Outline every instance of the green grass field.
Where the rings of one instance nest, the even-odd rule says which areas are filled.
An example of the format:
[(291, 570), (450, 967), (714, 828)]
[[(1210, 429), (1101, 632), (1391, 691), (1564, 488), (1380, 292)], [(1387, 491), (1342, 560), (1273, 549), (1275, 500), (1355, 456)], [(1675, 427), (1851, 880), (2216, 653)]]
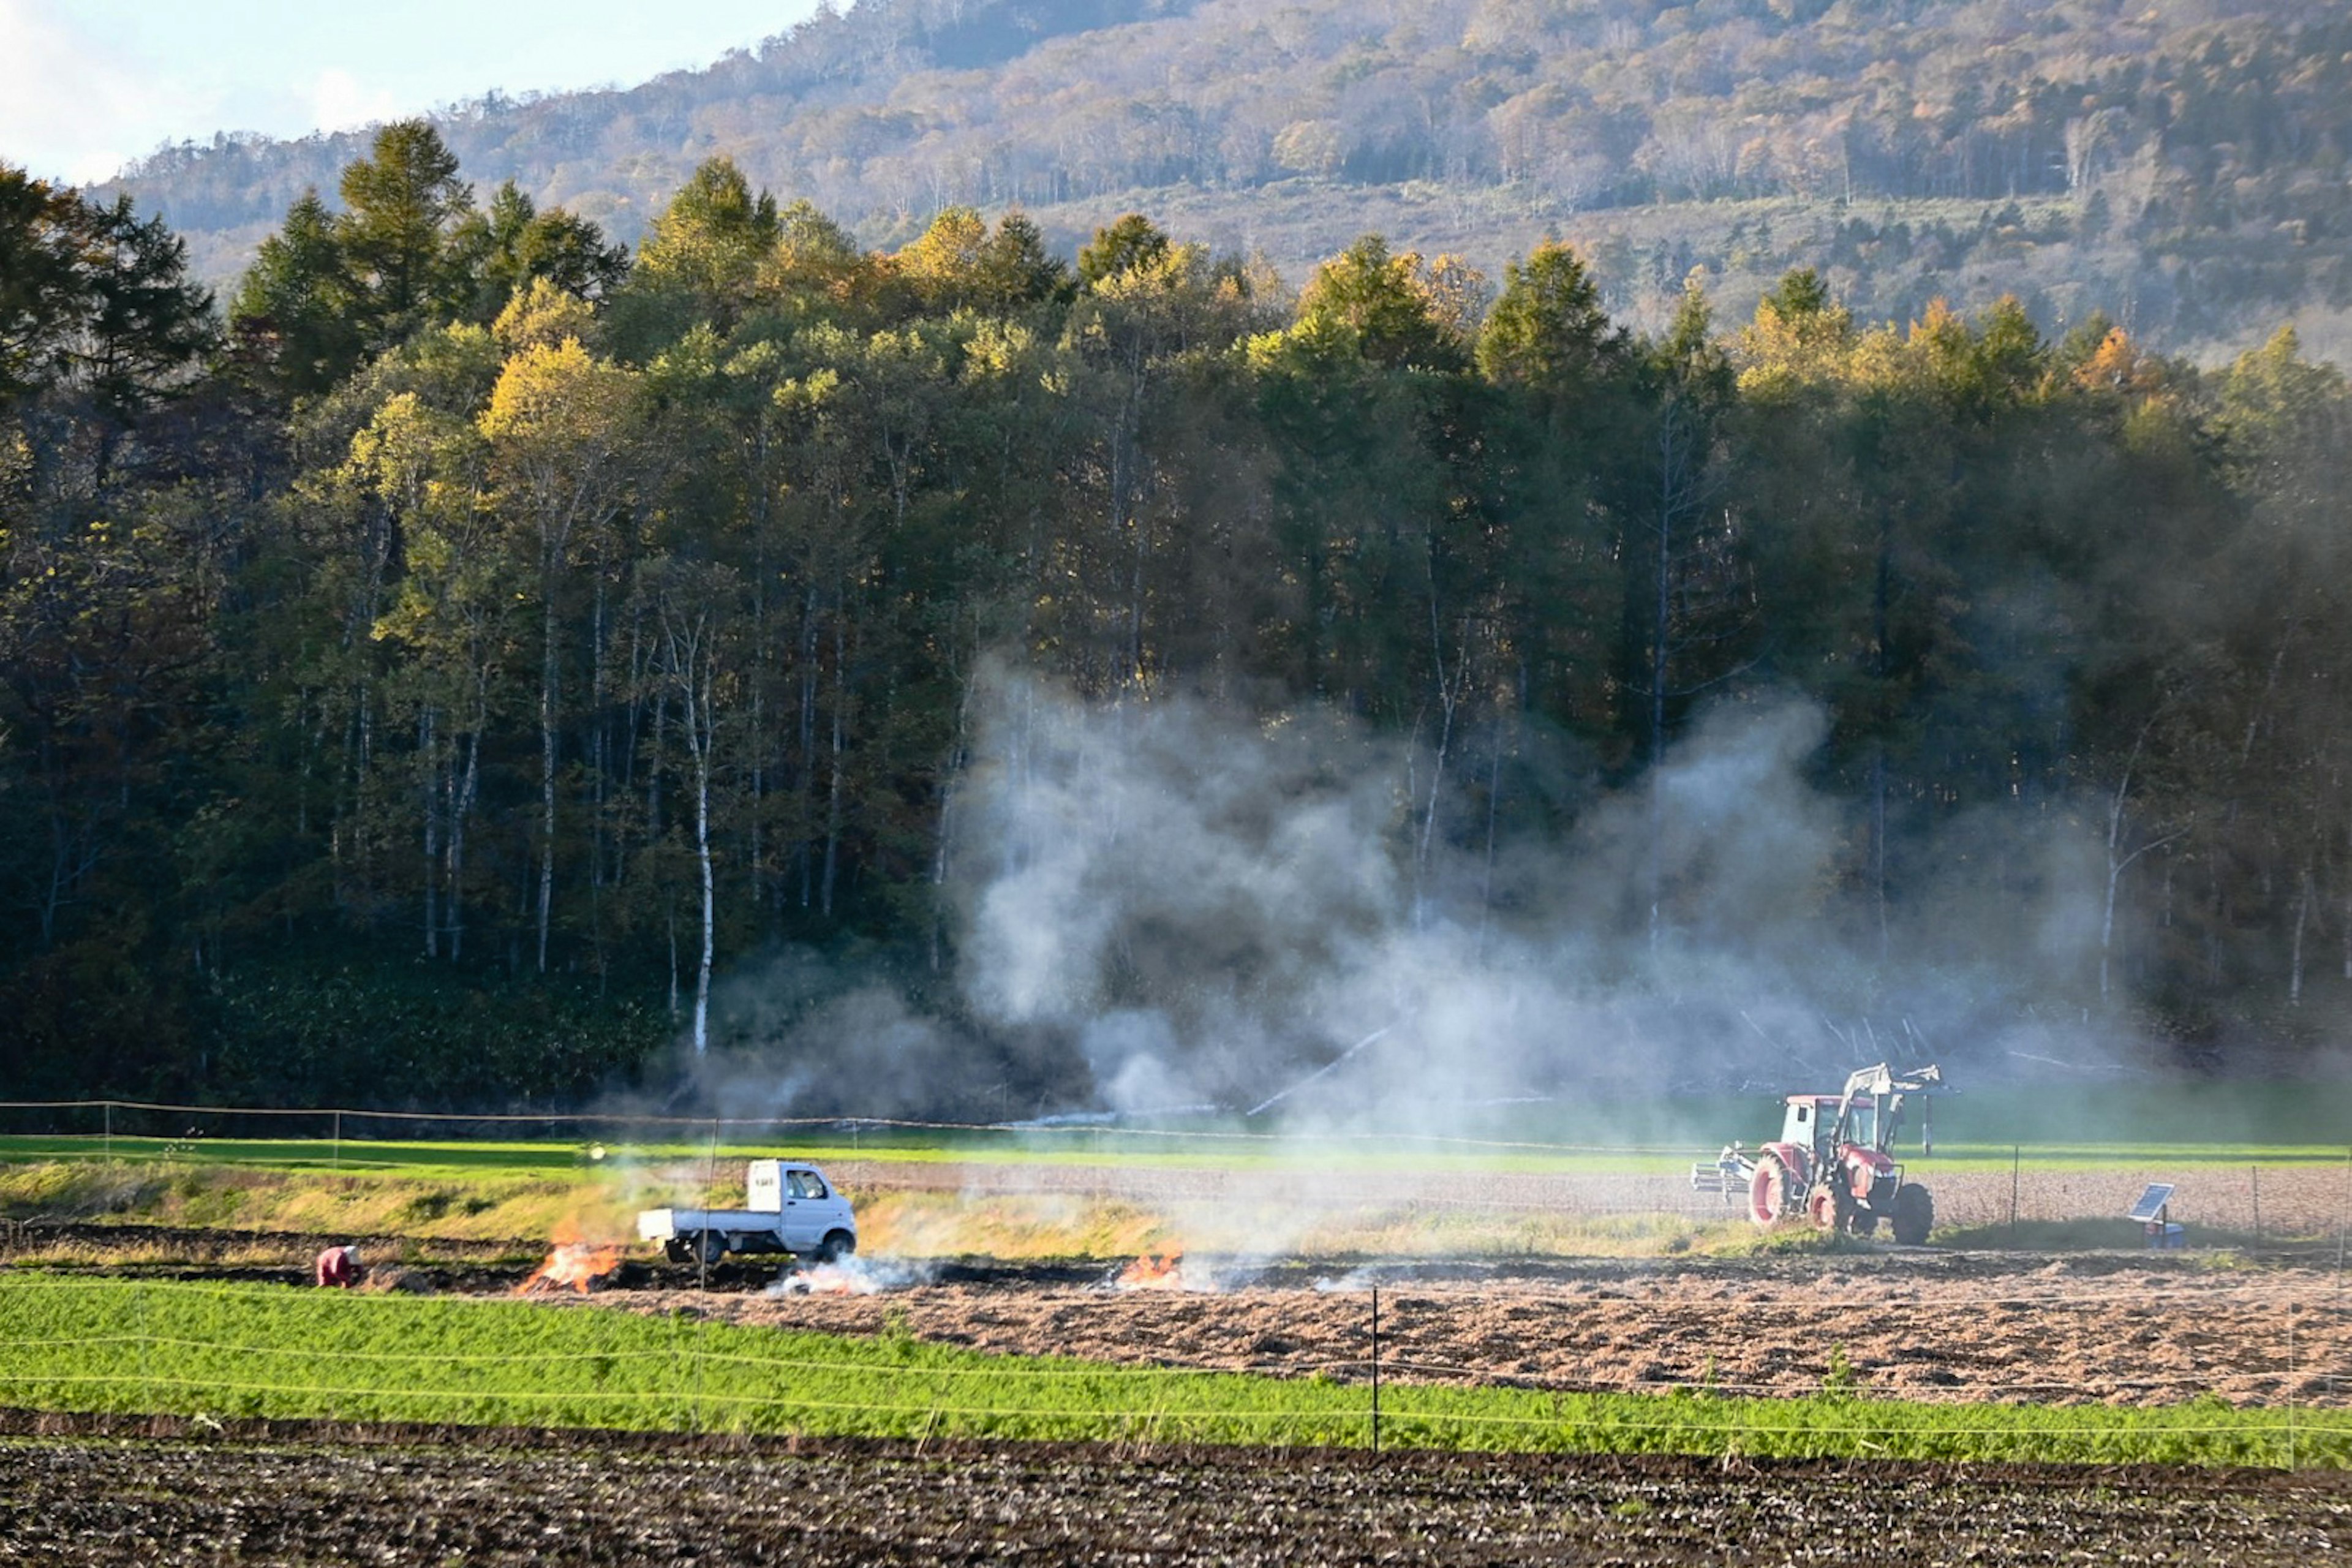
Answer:
[[(274, 1288), (63, 1280), (0, 1277), (0, 1405), (33, 1409), (180, 1415), (200, 1420), (250, 1416), (816, 1435), (1359, 1446), (1372, 1440), (1371, 1392), (1360, 1363), (1301, 1380), (985, 1354), (916, 1342), (899, 1332), (856, 1340), (582, 1307), (295, 1291)], [(2238, 1409), (2212, 1400), (2157, 1408), (1922, 1404), (1884, 1400), (1834, 1375), (1832, 1386), (1802, 1399), (1728, 1398), (1693, 1389), (1655, 1396), (1389, 1384), (1381, 1391), (1381, 1443), (1399, 1447), (1722, 1456), (2352, 1467), (2352, 1417), (2342, 1412)]]

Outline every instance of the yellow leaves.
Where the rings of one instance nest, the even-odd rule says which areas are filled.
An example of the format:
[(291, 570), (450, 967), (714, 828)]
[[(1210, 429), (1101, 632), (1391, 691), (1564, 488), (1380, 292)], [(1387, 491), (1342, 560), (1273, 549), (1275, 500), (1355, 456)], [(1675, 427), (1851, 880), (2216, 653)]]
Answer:
[(1454, 256), (1442, 256), (1433, 264), (1417, 252), (1391, 253), (1381, 237), (1372, 234), (1318, 268), (1301, 294), (1294, 336), (1313, 349), (1330, 349), (1349, 338), (1364, 358), (1392, 364), (1447, 368), (1466, 359), (1469, 331), (1485, 308), (1488, 287), (1483, 274)]
[[(1785, 397), (1804, 385), (1833, 382), (1843, 375), (1854, 340), (1851, 312), (1832, 303), (1810, 271), (1783, 281), (1781, 289), (1760, 300), (1751, 323), (1741, 331), (1738, 347), (1742, 364), (1738, 382), (1741, 392), (1764, 398)], [(1806, 287), (1793, 287), (1801, 279)]]
[(472, 494), (480, 444), (465, 421), (429, 406), (412, 392), (389, 398), (353, 437), (348, 459), (339, 479), (398, 508), (416, 510), (449, 505)]
[(593, 355), (573, 337), (553, 343), (533, 343), (509, 357), (477, 426), (488, 442), (493, 506), (507, 518), (540, 535), (543, 569), (552, 570), (576, 529), (602, 527), (615, 512), (629, 470), (626, 459), (638, 447), (641, 427), (638, 374)]
[(777, 385), (772, 395), (772, 403), (779, 412), (788, 416), (813, 416), (821, 413), (838, 395), (842, 383), (838, 370), (824, 365), (803, 378), (789, 379)]
[(1329, 177), (1337, 173), (1345, 161), (1347, 146), (1340, 126), (1334, 121), (1318, 119), (1291, 121), (1276, 134), (1271, 150), (1276, 163), (1287, 171), (1315, 177)]
[(510, 353), (530, 347), (559, 346), (567, 340), (580, 342), (590, 336), (594, 324), (594, 311), (588, 303), (543, 278), (534, 279), (527, 290), (518, 290), (490, 328), (494, 338)]
[(923, 236), (897, 253), (893, 259), (895, 272), (922, 299), (936, 305), (958, 304), (981, 268), (988, 243), (988, 226), (973, 208), (958, 206), (941, 211)]
[(1918, 326), (1915, 324), (1908, 341), (1890, 325), (1880, 326), (1862, 334), (1840, 369), (1843, 378), (1859, 389), (1890, 392), (1920, 380), (1921, 361), (1918, 352)]
[(1294, 337), (1294, 331), (1273, 331), (1251, 335), (1242, 344), (1243, 357), (1252, 373), (1257, 374), (1270, 374), (1281, 366)]
[(627, 439), (637, 380), (633, 373), (590, 354), (576, 336), (552, 342), (533, 342), (507, 360), (478, 426), (500, 458), (554, 458), (562, 451), (581, 457), (614, 451)]
[(1451, 253), (1441, 253), (1423, 272), (1420, 282), (1432, 313), (1442, 325), (1465, 340), (1475, 335), (1492, 297), (1493, 288), (1486, 274), (1463, 257)]
[(1933, 357), (1954, 361), (1966, 355), (1974, 341), (1967, 324), (1943, 296), (1933, 298), (1920, 319), (1910, 325), (1908, 345), (1916, 352)]
[(2108, 392), (2136, 396), (2152, 395), (2162, 384), (2162, 367), (2160, 363), (2143, 353), (2119, 326), (2111, 329), (2094, 353), (2074, 371), (2074, 383), (2083, 390)]
[(572, 393), (590, 376), (593, 361), (576, 337), (528, 344), (507, 359), (479, 424), (483, 435), (494, 441), (511, 438), (562, 421), (573, 403)]
[(1033, 355), (1037, 346), (1035, 333), (1023, 323), (983, 321), (963, 346), (961, 377), (966, 384), (1005, 379), (1015, 374)]
[(1857, 332), (1848, 312), (1831, 304), (1817, 278), (1795, 274), (1759, 303), (1754, 321), (1740, 334), (1740, 390), (1752, 398), (1773, 402), (1801, 394), (1886, 395), (1927, 399), (1947, 414), (1977, 417), (2046, 395), (2053, 374), (2043, 343), (2016, 299), (2004, 297), (1973, 324), (1939, 296), (1906, 329), (1885, 323)]

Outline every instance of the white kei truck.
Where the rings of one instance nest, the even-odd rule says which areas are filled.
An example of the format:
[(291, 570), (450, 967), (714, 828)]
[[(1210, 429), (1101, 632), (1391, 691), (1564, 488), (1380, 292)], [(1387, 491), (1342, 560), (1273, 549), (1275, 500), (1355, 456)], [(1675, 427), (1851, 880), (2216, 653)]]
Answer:
[(733, 1211), (668, 1208), (643, 1210), (636, 1218), (639, 1239), (661, 1242), (670, 1261), (717, 1263), (731, 1253), (785, 1253), (819, 1262), (832, 1262), (854, 1254), (857, 1242), (853, 1207), (818, 1167), (805, 1162), (773, 1158), (751, 1161), (747, 1168), (745, 1209)]

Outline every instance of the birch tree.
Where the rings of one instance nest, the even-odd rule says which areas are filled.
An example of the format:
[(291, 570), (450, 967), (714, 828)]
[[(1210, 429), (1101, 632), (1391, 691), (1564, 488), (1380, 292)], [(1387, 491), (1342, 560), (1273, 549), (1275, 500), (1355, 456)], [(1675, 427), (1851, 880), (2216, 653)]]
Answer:
[(654, 671), (676, 704), (675, 732), (687, 758), (687, 785), (692, 796), (693, 856), (699, 898), (698, 942), (691, 1029), (694, 1051), (699, 1056), (708, 1049), (709, 999), (717, 938), (718, 909), (713, 848), (714, 779), (722, 728), (732, 710), (738, 674), (726, 661), (726, 642), (741, 590), (740, 579), (727, 568), (660, 557), (646, 563), (639, 573), (639, 590), (650, 606), (656, 641)]
[(591, 355), (575, 338), (556, 344), (527, 346), (508, 361), (478, 424), (489, 446), (492, 504), (531, 551), (541, 630), (539, 715), (541, 822), (537, 837), (536, 968), (547, 969), (557, 854), (559, 747), (562, 717), (562, 620), (577, 552), (589, 535), (610, 528), (624, 505), (638, 426), (635, 374)]

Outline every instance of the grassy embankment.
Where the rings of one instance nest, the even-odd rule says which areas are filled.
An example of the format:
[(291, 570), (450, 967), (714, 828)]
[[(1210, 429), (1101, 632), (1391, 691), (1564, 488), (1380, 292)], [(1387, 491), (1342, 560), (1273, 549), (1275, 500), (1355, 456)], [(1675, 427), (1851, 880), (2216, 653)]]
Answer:
[[(1370, 1395), (1357, 1364), (1303, 1380), (987, 1354), (915, 1342), (902, 1333), (859, 1341), (598, 1310), (235, 1287), (17, 1279), (0, 1279), (0, 1405), (78, 1411), (784, 1434), (1356, 1446), (1371, 1440)], [(2212, 1401), (2155, 1408), (1929, 1405), (1875, 1399), (1848, 1378), (1796, 1400), (1726, 1397), (1697, 1391), (1642, 1396), (1389, 1384), (1380, 1394), (1383, 1447), (1534, 1451), (2352, 1467), (2352, 1421), (2342, 1412), (2238, 1409)]]
[[(638, 1208), (681, 1203), (728, 1206), (742, 1200), (740, 1160), (706, 1184), (702, 1169), (607, 1167), (592, 1173), (438, 1172), (391, 1168), (354, 1173), (238, 1166), (47, 1162), (0, 1166), (0, 1218), (106, 1221), (105, 1238), (35, 1239), (11, 1255), (20, 1267), (167, 1263), (172, 1249), (140, 1234), (162, 1226), (215, 1231), (215, 1263), (285, 1266), (286, 1235), (373, 1240), (404, 1261), (536, 1259), (550, 1236), (629, 1240)], [(1314, 1257), (1416, 1253), (1636, 1255), (1748, 1249), (1753, 1230), (1736, 1219), (1432, 1208), (1370, 1209), (1336, 1202), (1323, 1217), (1267, 1214), (1267, 1204), (1181, 1204), (1099, 1192), (992, 1193), (891, 1184), (891, 1165), (829, 1164), (856, 1201), (864, 1250), (910, 1258), (979, 1255), (1009, 1259), (1126, 1257), (1171, 1248), (1247, 1251), (1277, 1236), (1283, 1250)]]

